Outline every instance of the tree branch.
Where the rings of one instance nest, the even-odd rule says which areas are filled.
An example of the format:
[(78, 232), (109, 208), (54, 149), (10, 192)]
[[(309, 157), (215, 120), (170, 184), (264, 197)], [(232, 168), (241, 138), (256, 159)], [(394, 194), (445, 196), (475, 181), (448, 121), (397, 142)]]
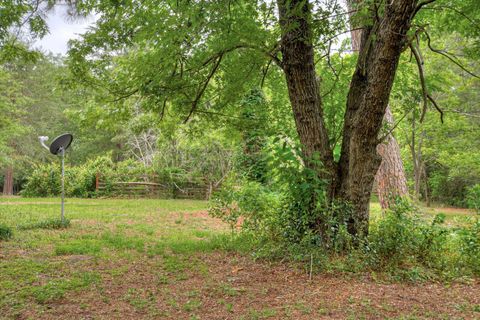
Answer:
[(190, 111), (188, 115), (184, 121), (184, 123), (187, 123), (190, 118), (197, 107), (200, 100), (210, 81), (216, 72), (221, 62), (223, 57), (223, 53), (219, 55), (219, 56), (214, 64), (214, 65), (207, 77), (207, 78), (203, 84), (203, 85), (197, 93), (195, 98), (193, 102), (192, 101), (192, 106)]
[(424, 74), (423, 62), (419, 53), (417, 49), (414, 45), (410, 43), (409, 46), (417, 64), (422, 91), (423, 101), (423, 106), (421, 115), (420, 120), (421, 124), (423, 121), (427, 110), (428, 104), (428, 95)]
[(390, 136), (393, 132), (403, 120), (414, 108), (410, 108), (412, 109), (410, 110), (403, 115), (391, 128), (388, 132), (379, 139), (378, 140), (378, 144), (383, 143), (386, 138)]
[(261, 82), (261, 88), (263, 88), (265, 79), (266, 79), (267, 74), (269, 70), (270, 65), (273, 60), (269, 60), (266, 66), (262, 71), (263, 71), (263, 74)]
[(429, 35), (425, 30), (424, 32), (427, 38), (427, 44), (430, 50), (433, 52), (440, 54), (448, 59), (470, 75), (476, 78), (480, 79), (480, 76), (477, 75), (467, 69), (461, 64), (453, 58), (443, 50), (436, 49), (432, 47), (431, 43), (431, 39)]
[(436, 109), (440, 114), (440, 119), (442, 124), (444, 123), (443, 116), (444, 118), (444, 114), (443, 112), (436, 102), (430, 94), (427, 94), (428, 99), (429, 99)]
[(423, 7), (428, 4), (435, 2), (437, 0), (426, 0), (424, 1), (419, 3), (416, 8), (413, 14), (414, 17), (422, 8)]
[(433, 104), (435, 108), (440, 114), (440, 119), (443, 124), (443, 117), (444, 113), (443, 112), (434, 99), (429, 93), (427, 89), (425, 78), (424, 74), (423, 63), (419, 49), (410, 43), (410, 47), (417, 64), (419, 72), (419, 76), (421, 84), (422, 89), (423, 101), (423, 106), (421, 115), (420, 119), (420, 123), (424, 122), (425, 113), (426, 115), (428, 104), (428, 100)]

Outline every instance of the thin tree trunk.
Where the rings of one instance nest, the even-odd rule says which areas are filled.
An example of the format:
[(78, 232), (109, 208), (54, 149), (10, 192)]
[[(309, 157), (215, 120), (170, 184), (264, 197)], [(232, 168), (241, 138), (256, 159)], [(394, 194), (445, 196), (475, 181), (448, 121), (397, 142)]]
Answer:
[(3, 189), (3, 195), (13, 195), (13, 191), (14, 181), (13, 177), (14, 171), (12, 166), (8, 166), (6, 169), (5, 173)]
[[(411, 134), (412, 132), (411, 140), (409, 146), (411, 153), (413, 166), (414, 180), (414, 191), (415, 199), (419, 200), (421, 196), (421, 190), (420, 192), (421, 184), (421, 161), (420, 163), (421, 155), (421, 147), (417, 152), (417, 146), (416, 148), (417, 142), (416, 135), (415, 116), (412, 119), (412, 129)], [(421, 146), (421, 139), (419, 143)]]
[(431, 203), (430, 202), (429, 192), (428, 187), (428, 179), (426, 170), (425, 163), (422, 163), (422, 173), (424, 184), (424, 195), (426, 206), (429, 207)]

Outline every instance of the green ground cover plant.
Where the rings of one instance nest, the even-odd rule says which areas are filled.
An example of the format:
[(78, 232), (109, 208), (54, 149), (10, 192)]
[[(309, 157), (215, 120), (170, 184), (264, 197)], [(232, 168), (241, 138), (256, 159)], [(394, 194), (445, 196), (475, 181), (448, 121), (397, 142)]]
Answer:
[(9, 240), (13, 235), (12, 229), (6, 225), (0, 224), (0, 241), (3, 240)]

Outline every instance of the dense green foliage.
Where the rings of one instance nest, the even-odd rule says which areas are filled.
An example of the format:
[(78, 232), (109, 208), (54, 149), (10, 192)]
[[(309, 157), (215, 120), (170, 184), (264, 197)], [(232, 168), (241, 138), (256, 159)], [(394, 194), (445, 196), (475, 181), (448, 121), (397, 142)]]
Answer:
[[(95, 193), (95, 181), (97, 173), (101, 172), (107, 177), (114, 169), (113, 162), (107, 157), (101, 157), (87, 162), (83, 165), (79, 166), (66, 166), (65, 171), (65, 194), (69, 197), (92, 197)], [(59, 162), (50, 164), (38, 165), (31, 173), (22, 191), (22, 195), (29, 197), (48, 197), (60, 195), (61, 190), (61, 170)], [(117, 166), (122, 168), (121, 163)], [(123, 168), (128, 167), (124, 165)]]
[[(268, 54), (278, 35), (271, 3), (235, 5), (227, 8), (221, 3), (199, 3), (189, 7), (182, 4), (146, 2), (142, 8), (130, 3), (120, 7), (112, 3), (80, 1), (76, 3), (76, 15), (98, 10), (97, 27), (72, 43), (66, 70), (62, 58), (37, 56), (36, 60), (12, 54), (3, 61), (0, 85), (4, 87), (0, 109), (5, 114), (0, 131), (0, 160), (3, 167), (13, 164), (16, 190), (21, 190), (36, 163), (56, 162), (40, 149), (36, 137), (43, 134), (53, 137), (65, 130), (76, 136), (69, 162), (81, 166), (89, 159), (112, 152), (113, 162), (134, 159), (169, 177), (171, 172), (218, 187), (232, 167), (241, 168), (252, 180), (268, 184), (265, 156), (268, 140), (275, 136), (287, 137), (296, 143), (296, 137), (283, 76)], [(402, 58), (390, 104), (397, 119), (401, 120), (395, 133), (401, 144), (411, 190), (420, 200), (460, 206), (472, 206), (468, 190), (480, 182), (477, 109), (478, 97), (478, 80), (441, 55), (429, 51), (426, 37), (419, 38), (424, 61), (427, 85), (444, 113), (445, 123), (441, 125), (434, 109), (428, 113), (424, 122), (419, 124), (422, 97), (415, 62), (406, 55)], [(317, 66), (322, 81), (325, 116), (335, 155), (339, 155), (342, 118), (351, 76), (356, 56), (348, 53), (348, 41), (325, 40), (346, 25), (341, 14), (327, 23), (319, 18), (343, 10), (327, 0), (317, 14), (318, 51), (328, 55), (328, 59), (319, 60)], [(427, 24), (432, 47), (441, 49), (474, 74), (479, 68), (474, 53), (478, 48), (477, 5), (474, 1), (439, 1), (421, 11), (417, 24)], [(2, 26), (18, 27), (23, 23), (22, 14), (31, 13), (31, 19), (25, 22), (32, 37), (42, 37), (48, 30), (44, 17), (54, 2), (36, 8), (29, 3), (20, 1), (18, 7), (11, 3), (3, 9), (9, 14)], [(12, 43), (24, 46), (24, 53), (30, 50), (17, 38), (13, 43), (5, 36), (2, 40), (2, 52), (12, 52)], [(416, 172), (414, 163), (419, 160), (426, 172), (415, 191)], [(207, 82), (203, 81), (218, 61), (219, 72)], [(199, 12), (211, 14), (211, 23), (205, 25)], [(50, 117), (52, 113), (65, 115), (61, 122)], [(96, 50), (104, 50), (101, 59), (92, 54)], [(189, 27), (178, 28), (183, 16)], [(77, 196), (88, 196), (88, 191), (74, 192)], [(188, 117), (188, 125), (178, 125)], [(198, 35), (203, 32), (209, 35), (204, 39)], [(184, 40), (185, 46), (175, 46)], [(412, 146), (417, 157), (413, 159)], [(47, 189), (42, 194), (53, 193)]]
[(476, 184), (468, 189), (467, 200), (467, 201), (469, 208), (475, 209), (476, 211), (480, 213), (480, 184)]
[[(330, 242), (323, 241), (308, 225), (312, 221), (309, 215), (302, 215), (301, 205), (289, 198), (282, 207), (282, 198), (276, 193), (265, 189), (257, 183), (248, 182), (241, 188), (226, 188), (216, 195), (209, 211), (215, 216), (219, 217), (231, 224), (233, 230), (238, 230), (238, 219), (242, 217), (241, 234), (252, 237), (254, 245), (254, 254), (258, 257), (278, 258), (309, 263), (313, 256), (317, 268), (354, 272), (375, 271), (387, 273), (405, 280), (414, 281), (425, 279), (448, 279), (466, 276), (478, 276), (480, 269), (480, 217), (470, 217), (463, 220), (461, 226), (453, 227), (445, 223), (445, 215), (441, 214), (429, 219), (409, 203), (402, 200), (392, 209), (381, 215), (375, 215), (370, 227), (369, 237), (355, 246), (355, 241), (347, 231), (345, 225), (333, 220), (328, 231)], [(329, 214), (329, 209), (318, 209), (319, 214)], [(278, 214), (278, 208), (282, 208), (282, 214)], [(349, 210), (343, 207), (336, 210)]]

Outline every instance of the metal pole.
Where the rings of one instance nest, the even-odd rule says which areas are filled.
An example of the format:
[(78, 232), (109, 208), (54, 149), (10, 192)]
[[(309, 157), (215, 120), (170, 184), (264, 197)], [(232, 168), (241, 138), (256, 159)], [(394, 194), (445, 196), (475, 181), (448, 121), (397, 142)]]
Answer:
[(62, 168), (61, 183), (62, 192), (61, 197), (61, 219), (63, 225), (65, 221), (64, 214), (64, 198), (65, 194), (64, 187), (64, 155), (65, 153), (63, 148), (61, 148), (61, 153), (62, 161), (61, 159), (62, 164)]

